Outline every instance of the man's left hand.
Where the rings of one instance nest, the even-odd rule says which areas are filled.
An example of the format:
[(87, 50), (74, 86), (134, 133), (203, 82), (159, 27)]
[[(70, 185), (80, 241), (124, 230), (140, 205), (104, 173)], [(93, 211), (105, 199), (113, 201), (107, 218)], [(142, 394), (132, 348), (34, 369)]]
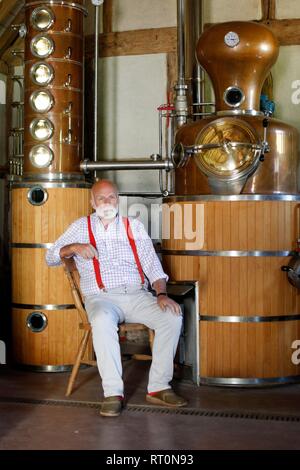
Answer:
[(180, 316), (182, 313), (179, 304), (177, 303), (166, 295), (162, 295), (162, 296), (157, 297), (157, 302), (160, 308), (165, 311), (167, 309), (165, 308), (170, 308), (171, 312), (178, 316)]

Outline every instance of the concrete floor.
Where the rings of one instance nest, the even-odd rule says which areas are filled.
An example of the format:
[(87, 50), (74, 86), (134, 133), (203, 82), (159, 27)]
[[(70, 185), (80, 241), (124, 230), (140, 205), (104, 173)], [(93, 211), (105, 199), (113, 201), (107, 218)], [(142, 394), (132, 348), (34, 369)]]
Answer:
[(188, 382), (183, 382), (175, 379), (173, 383), (174, 389), (190, 400), (188, 406), (179, 412), (149, 405), (144, 401), (149, 367), (149, 362), (130, 360), (124, 362), (124, 376), (126, 396), (125, 408), (119, 418), (104, 418), (99, 415), (100, 403), (102, 399), (101, 383), (96, 368), (90, 368), (80, 371), (76, 389), (68, 400), (64, 396), (69, 373), (35, 373), (16, 370), (0, 365), (0, 450), (26, 449), (31, 450), (75, 450), (102, 449), (113, 450), (150, 449), (154, 450), (249, 449), (300, 449), (300, 385), (294, 385), (261, 389), (224, 388), (203, 386), (198, 387)]

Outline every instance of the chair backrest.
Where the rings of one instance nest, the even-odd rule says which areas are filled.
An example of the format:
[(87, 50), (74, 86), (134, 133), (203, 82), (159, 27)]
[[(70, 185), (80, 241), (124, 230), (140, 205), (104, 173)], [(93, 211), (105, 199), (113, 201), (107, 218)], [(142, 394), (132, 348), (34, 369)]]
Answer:
[(62, 258), (62, 264), (70, 285), (73, 298), (76, 307), (80, 315), (81, 319), (84, 324), (89, 323), (87, 315), (84, 304), (83, 299), (82, 293), (80, 287), (80, 276), (75, 263), (74, 259), (72, 258)]

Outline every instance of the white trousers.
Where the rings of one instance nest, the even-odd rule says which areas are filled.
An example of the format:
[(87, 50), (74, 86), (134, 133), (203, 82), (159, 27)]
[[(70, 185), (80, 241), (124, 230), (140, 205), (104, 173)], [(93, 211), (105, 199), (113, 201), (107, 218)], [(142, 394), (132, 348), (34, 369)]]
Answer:
[(138, 286), (121, 286), (123, 287), (108, 290), (85, 298), (85, 306), (92, 328), (93, 343), (100, 375), (102, 379), (102, 384), (105, 397), (119, 395), (124, 396), (124, 387), (122, 377), (122, 368), (118, 330), (118, 324), (123, 322), (134, 323), (141, 323), (155, 331), (152, 355), (152, 363), (150, 369), (148, 385), (148, 392), (154, 392), (169, 388), (173, 375), (173, 362), (182, 326), (182, 317), (172, 313), (170, 309), (162, 310), (157, 303), (157, 299), (150, 293)]

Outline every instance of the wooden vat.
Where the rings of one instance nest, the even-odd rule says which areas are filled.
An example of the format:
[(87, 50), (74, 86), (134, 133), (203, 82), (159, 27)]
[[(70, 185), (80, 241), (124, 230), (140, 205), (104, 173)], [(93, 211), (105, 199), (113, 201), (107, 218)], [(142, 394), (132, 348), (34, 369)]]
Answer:
[[(199, 280), (200, 342), (200, 383), (219, 385), (264, 385), (291, 382), (300, 380), (300, 366), (293, 363), (292, 358), (294, 341), (300, 338), (300, 293), (287, 282), (286, 274), (280, 270), (297, 246), (296, 242), (299, 236), (299, 196), (253, 196), (249, 195), (229, 196), (209, 196), (169, 197), (163, 209), (163, 264), (173, 281)], [(192, 231), (197, 233), (197, 241), (191, 239)]]
[[(54, 371), (65, 370), (73, 364), (82, 335), (78, 327), (80, 320), (71, 295), (70, 288), (62, 267), (48, 267), (45, 261), (46, 250), (66, 229), (74, 220), (89, 213), (90, 194), (88, 185), (83, 183), (67, 183), (63, 184), (45, 183), (41, 184), (27, 183), (15, 183), (11, 193), (12, 197), (12, 308), (13, 357), (16, 363), (40, 371)], [(35, 188), (40, 188), (47, 193), (47, 200), (40, 205), (33, 205), (29, 199), (29, 193)], [(87, 360), (92, 358), (92, 345), (90, 344), (87, 353)]]

